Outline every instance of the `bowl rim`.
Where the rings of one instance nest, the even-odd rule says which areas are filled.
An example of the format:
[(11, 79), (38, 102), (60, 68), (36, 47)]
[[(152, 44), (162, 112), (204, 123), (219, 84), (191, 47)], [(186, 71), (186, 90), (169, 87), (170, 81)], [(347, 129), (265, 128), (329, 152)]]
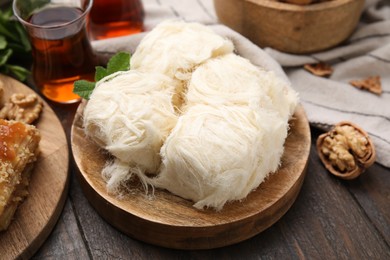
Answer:
[(271, 9), (276, 9), (285, 11), (306, 12), (310, 11), (311, 12), (320, 11), (322, 10), (335, 8), (352, 3), (352, 2), (365, 1), (363, 0), (334, 0), (317, 3), (305, 5), (291, 4), (292, 3), (281, 2), (277, 0), (244, 0), (245, 2), (252, 3), (259, 6), (267, 7)]

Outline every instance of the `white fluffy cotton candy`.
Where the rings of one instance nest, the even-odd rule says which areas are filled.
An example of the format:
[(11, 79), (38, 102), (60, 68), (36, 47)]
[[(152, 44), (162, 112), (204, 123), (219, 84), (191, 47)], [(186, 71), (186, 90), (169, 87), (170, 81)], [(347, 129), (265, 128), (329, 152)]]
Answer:
[(274, 72), (268, 71), (255, 66), (246, 59), (234, 54), (228, 54), (214, 59), (210, 59), (195, 70), (189, 83), (188, 91), (186, 95), (187, 105), (202, 104), (225, 105), (229, 106), (234, 105), (248, 106), (255, 110), (264, 108), (269, 109), (276, 109), (284, 120), (288, 120), (293, 113), (298, 102), (297, 93), (284, 81), (276, 76)]
[(231, 41), (223, 38), (215, 33), (209, 28), (204, 25), (197, 23), (189, 23), (182, 21), (165, 21), (156, 26), (151, 32), (146, 35), (137, 48), (131, 59), (131, 68), (146, 71), (150, 71), (162, 73), (170, 77), (182, 80), (187, 80), (190, 78), (193, 68), (207, 60), (233, 51), (234, 47)]
[(131, 68), (143, 71), (163, 73), (175, 80), (177, 97), (175, 95), (173, 101), (176, 107), (180, 108), (183, 99), (182, 95), (186, 90), (186, 83), (190, 78), (193, 70), (200, 64), (211, 58), (233, 52), (234, 48), (232, 42), (216, 34), (209, 28), (204, 25), (197, 23), (189, 23), (182, 21), (165, 21), (156, 26), (151, 32), (146, 35), (137, 48), (131, 59)]
[(159, 152), (164, 141), (176, 124), (177, 118), (172, 104), (173, 84), (171, 79), (161, 74), (139, 72), (133, 70), (125, 72), (121, 72), (100, 81), (93, 92), (85, 108), (83, 116), (85, 131), (87, 135), (116, 158), (114, 162), (103, 169), (103, 174), (108, 180), (107, 190), (115, 192), (126, 181), (136, 174), (141, 180), (145, 180), (145, 173), (156, 173), (161, 163)]
[(294, 111), (298, 101), (296, 92), (292, 90), (286, 82), (277, 78), (273, 72), (266, 71), (253, 65), (247, 60), (234, 54), (228, 54), (207, 61), (199, 66), (193, 73), (188, 85), (188, 91), (185, 98), (186, 104), (177, 124), (161, 149), (161, 153), (163, 161), (161, 172), (153, 183), (156, 187), (164, 188), (177, 195), (195, 202), (194, 206), (199, 209), (209, 207), (220, 210), (226, 202), (244, 199), (249, 193), (260, 185), (269, 173), (274, 172), (278, 169), (284, 149), (284, 144), (288, 131), (288, 121)]
[(196, 105), (189, 108), (179, 119), (175, 127), (163, 146), (161, 152), (163, 160), (162, 169), (158, 177), (153, 180), (153, 184), (157, 187), (164, 188), (177, 195), (195, 202), (194, 207), (199, 208), (210, 207), (220, 210), (227, 201), (239, 200), (243, 199), (264, 180), (269, 173), (277, 169), (283, 150), (283, 144), (287, 134), (287, 126), (285, 121), (280, 119), (276, 110), (265, 110), (255, 111), (247, 106), (222, 106)]
[[(268, 175), (278, 169), (288, 131), (288, 121), (294, 111), (298, 101), (297, 95), (288, 84), (274, 74), (253, 65), (247, 60), (232, 53), (234, 48), (232, 43), (218, 35), (204, 25), (174, 21), (168, 21), (162, 23), (145, 36), (131, 58), (131, 70), (107, 77), (98, 83), (84, 111), (84, 125), (86, 134), (114, 156), (115, 160), (104, 168), (102, 173), (107, 179), (107, 188), (114, 193), (136, 174), (145, 186), (150, 184), (156, 187), (165, 189), (183, 198), (192, 200), (196, 208), (210, 207), (219, 210), (229, 201), (241, 200), (260, 185)], [(147, 177), (146, 173), (159, 173), (155, 178)]]

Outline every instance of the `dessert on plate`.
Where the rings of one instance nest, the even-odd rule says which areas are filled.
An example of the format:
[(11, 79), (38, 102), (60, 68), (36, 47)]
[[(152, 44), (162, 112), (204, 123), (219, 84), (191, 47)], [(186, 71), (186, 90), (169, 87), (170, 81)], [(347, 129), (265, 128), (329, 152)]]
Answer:
[(38, 147), (41, 137), (39, 131), (35, 126), (12, 120), (11, 121), (0, 119), (0, 231), (7, 229), (17, 208), (26, 197), (28, 193), (27, 189), (29, 184), (29, 180), (33, 165), (37, 158), (39, 151)]

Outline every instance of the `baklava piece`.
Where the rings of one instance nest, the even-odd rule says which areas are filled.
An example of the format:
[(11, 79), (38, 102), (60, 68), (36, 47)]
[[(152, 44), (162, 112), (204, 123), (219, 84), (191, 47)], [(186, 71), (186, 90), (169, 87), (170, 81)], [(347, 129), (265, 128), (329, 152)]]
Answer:
[(31, 125), (16, 121), (9, 121), (0, 119), (0, 231), (7, 229), (17, 208), (26, 197), (28, 194), (28, 186), (33, 164), (36, 160), (39, 152), (40, 133), (36, 127)]

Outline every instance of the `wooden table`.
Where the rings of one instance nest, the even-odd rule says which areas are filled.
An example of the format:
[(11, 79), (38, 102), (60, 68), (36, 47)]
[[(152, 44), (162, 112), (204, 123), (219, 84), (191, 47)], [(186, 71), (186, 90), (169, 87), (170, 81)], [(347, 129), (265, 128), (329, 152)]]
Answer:
[[(34, 257), (38, 259), (185, 259), (256, 259), (260, 258), (273, 259), (320, 259), (390, 259), (390, 169), (375, 164), (365, 173), (356, 180), (352, 181), (344, 181), (337, 179), (329, 174), (322, 165), (316, 152), (314, 144), (320, 131), (312, 127), (312, 146), (309, 160), (308, 171), (301, 191), (295, 203), (282, 219), (262, 233), (248, 240), (238, 244), (218, 249), (195, 251), (174, 250), (150, 245), (131, 238), (116, 230), (102, 219), (90, 205), (84, 196), (77, 179), (77, 168), (72, 160), (70, 164), (71, 181), (69, 195), (62, 214), (52, 233)], [(69, 141), (71, 124), (78, 104), (64, 106), (52, 105), (63, 125)]]

